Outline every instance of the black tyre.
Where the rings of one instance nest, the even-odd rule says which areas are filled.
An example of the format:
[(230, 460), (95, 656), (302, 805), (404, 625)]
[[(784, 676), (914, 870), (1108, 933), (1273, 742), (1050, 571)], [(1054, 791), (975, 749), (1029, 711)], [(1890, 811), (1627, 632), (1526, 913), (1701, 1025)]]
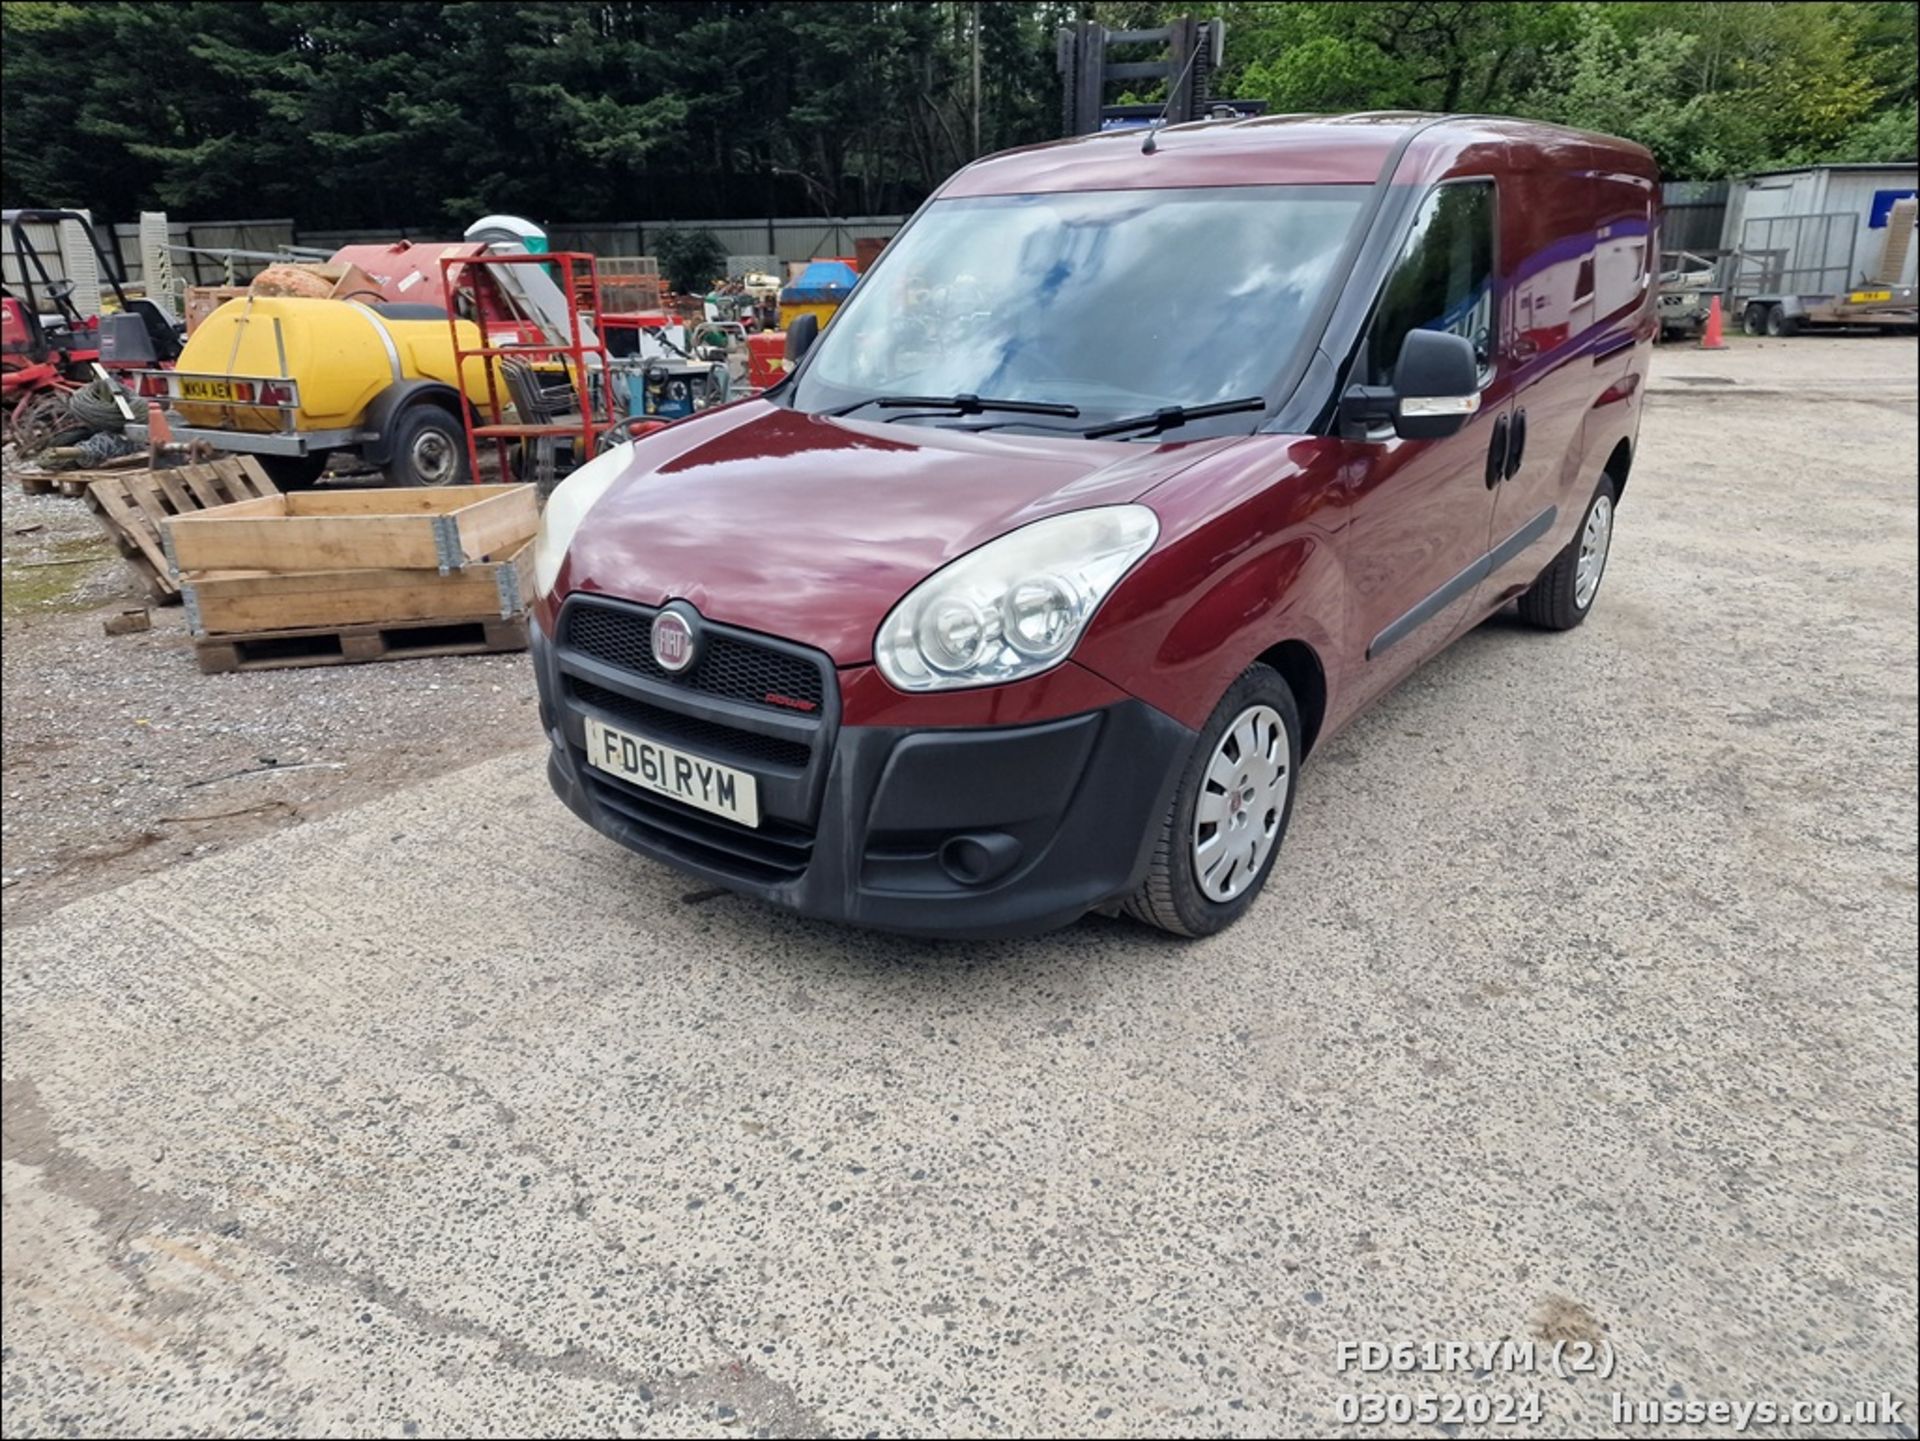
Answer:
[(1766, 335), (1776, 338), (1786, 338), (1795, 335), (1799, 329), (1798, 321), (1787, 314), (1781, 305), (1773, 304), (1767, 308), (1765, 321)]
[(1751, 337), (1760, 337), (1766, 333), (1766, 320), (1769, 307), (1763, 303), (1755, 302), (1748, 305), (1742, 313), (1742, 329), (1744, 334)]
[(1571, 543), (1561, 551), (1518, 601), (1519, 616), (1527, 623), (1545, 629), (1564, 631), (1580, 625), (1592, 611), (1605, 572), (1611, 541), (1617, 488), (1612, 478), (1603, 474)]
[(329, 457), (324, 453), (301, 456), (285, 456), (261, 455), (257, 457), (270, 480), (282, 491), (307, 489), (317, 484), (326, 470)]
[(383, 470), (390, 484), (397, 486), (444, 487), (466, 483), (470, 477), (465, 437), (460, 419), (435, 404), (416, 404), (402, 411), (394, 421), (390, 438), (390, 460)]
[(1257, 663), (1236, 679), (1202, 729), (1160, 826), (1146, 880), (1122, 908), (1132, 918), (1178, 935), (1193, 937), (1215, 934), (1242, 916), (1263, 888), (1285, 836), (1291, 813), (1300, 753), (1300, 725), (1296, 700), (1279, 672)]

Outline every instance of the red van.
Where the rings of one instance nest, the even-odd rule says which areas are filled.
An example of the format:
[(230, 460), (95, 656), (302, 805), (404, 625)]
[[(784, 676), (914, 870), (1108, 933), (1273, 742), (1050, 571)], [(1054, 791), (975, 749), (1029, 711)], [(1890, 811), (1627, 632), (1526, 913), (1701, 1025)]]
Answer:
[(765, 396), (701, 414), (594, 459), (555, 490), (537, 544), (536, 660), (554, 789), (581, 818), (622, 844), (700, 878), (811, 915), (915, 934), (1010, 935), (1056, 927), (1098, 908), (1189, 935), (1214, 933), (1244, 912), (1265, 883), (1286, 830), (1301, 764), (1359, 709), (1500, 606), (1553, 631), (1579, 626), (1594, 604), (1632, 461), (1655, 322), (1658, 180), (1648, 151), (1618, 139), (1507, 119), (1365, 114), (1224, 121), (1085, 137), (984, 158), (953, 176), (889, 245), (824, 332), (793, 331), (798, 368)]

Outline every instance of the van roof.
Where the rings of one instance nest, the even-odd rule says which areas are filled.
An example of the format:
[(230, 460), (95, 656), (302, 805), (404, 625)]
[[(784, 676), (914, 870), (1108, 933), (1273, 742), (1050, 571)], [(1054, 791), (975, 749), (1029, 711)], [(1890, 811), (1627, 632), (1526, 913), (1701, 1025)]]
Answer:
[(1316, 184), (1376, 184), (1396, 156), (1405, 156), (1391, 174), (1402, 182), (1425, 182), (1465, 160), (1483, 160), (1490, 172), (1604, 164), (1655, 180), (1657, 172), (1650, 152), (1635, 143), (1610, 136), (1508, 117), (1380, 111), (1337, 115), (1292, 114), (1190, 122), (1157, 129), (1154, 152), (1142, 153), (1145, 131), (1139, 128), (1073, 137), (987, 156), (957, 173), (939, 190), (942, 197), (1227, 185)]

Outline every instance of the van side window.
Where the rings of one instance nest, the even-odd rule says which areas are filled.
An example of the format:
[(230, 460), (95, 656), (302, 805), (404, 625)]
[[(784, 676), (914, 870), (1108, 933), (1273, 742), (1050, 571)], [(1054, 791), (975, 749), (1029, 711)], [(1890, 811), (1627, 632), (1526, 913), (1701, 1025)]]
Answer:
[(1472, 341), (1480, 360), (1483, 383), (1492, 373), (1494, 354), (1494, 281), (1495, 187), (1492, 181), (1464, 181), (1441, 184), (1424, 200), (1400, 257), (1385, 283), (1366, 344), (1365, 361), (1369, 385), (1390, 385), (1404, 339), (1414, 328), (1454, 332)]

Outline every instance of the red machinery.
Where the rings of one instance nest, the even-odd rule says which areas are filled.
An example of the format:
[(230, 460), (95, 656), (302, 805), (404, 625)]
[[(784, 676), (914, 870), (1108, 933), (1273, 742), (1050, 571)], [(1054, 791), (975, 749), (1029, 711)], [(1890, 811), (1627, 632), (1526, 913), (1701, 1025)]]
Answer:
[(778, 383), (786, 374), (785, 348), (786, 334), (782, 331), (750, 334), (747, 338), (748, 360), (748, 385), (756, 390), (764, 390)]
[[(477, 254), (467, 247), (448, 247), (440, 259), (456, 363), (464, 376), (468, 360), (479, 360), (486, 370), (487, 414), (471, 409), (467, 434), (470, 472), (478, 479), (480, 445), (492, 442), (502, 471), (539, 484), (543, 494), (569, 470), (589, 460), (607, 443), (660, 428), (665, 421), (631, 413), (622, 416), (613, 372), (622, 367), (611, 354), (604, 329), (654, 317), (603, 315), (596, 258), (584, 252)], [(463, 345), (459, 320), (472, 320), (483, 337), (479, 346)], [(510, 403), (515, 419), (505, 418)]]
[[(574, 465), (592, 457), (597, 448), (597, 437), (615, 426), (610, 389), (606, 383), (608, 356), (604, 341), (582, 322), (583, 299), (590, 317), (599, 314), (599, 292), (594, 256), (578, 252), (490, 254), (484, 245), (451, 247), (440, 257), (443, 291), (453, 337), (455, 364), (464, 377), (468, 360), (480, 360), (486, 376), (487, 416), (466, 426), (470, 474), (479, 477), (479, 443), (490, 440), (496, 448), (502, 476), (514, 471), (514, 447), (537, 460), (545, 482), (556, 468), (555, 453), (562, 444), (574, 447)], [(529, 324), (510, 297), (521, 286), (506, 274), (491, 275), (493, 269), (555, 265), (560, 295), (568, 298), (566, 339), (544, 336)], [(468, 307), (482, 337), (479, 347), (463, 344), (458, 317)], [(541, 370), (555, 372), (562, 368), (567, 397), (542, 383)], [(507, 422), (501, 389), (507, 389), (517, 419)]]
[[(9, 429), (30, 430), (53, 423), (63, 414), (67, 394), (92, 378), (94, 366), (126, 371), (170, 365), (180, 352), (181, 336), (170, 318), (151, 299), (129, 299), (121, 284), (116, 260), (104, 251), (86, 215), (68, 210), (8, 210), (3, 213), (19, 275), (19, 295), (7, 290), (0, 298), (0, 395)], [(113, 294), (118, 310), (108, 315), (83, 315), (73, 300), (74, 282), (53, 278), (26, 228), (35, 225), (57, 226), (70, 221), (81, 229)], [(41, 311), (42, 294), (52, 310)]]

